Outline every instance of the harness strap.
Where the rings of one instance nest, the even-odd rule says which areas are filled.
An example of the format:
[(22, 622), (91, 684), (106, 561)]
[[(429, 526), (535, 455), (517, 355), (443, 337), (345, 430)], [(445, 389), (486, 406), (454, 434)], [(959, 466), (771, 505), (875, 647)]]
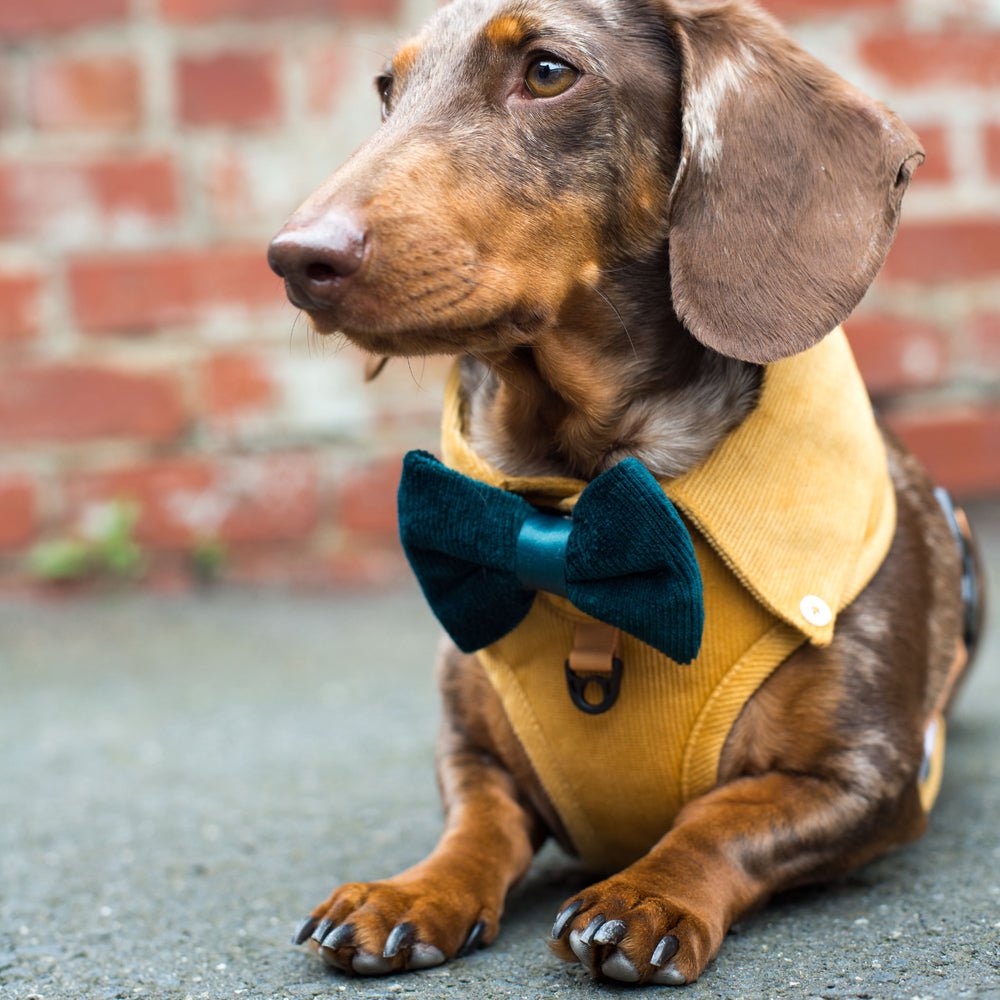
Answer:
[(573, 646), (565, 665), (567, 682), (571, 699), (578, 709), (588, 714), (601, 714), (609, 710), (617, 700), (620, 688), (623, 665), (620, 656), (620, 631), (614, 627), (597, 621), (576, 623)]

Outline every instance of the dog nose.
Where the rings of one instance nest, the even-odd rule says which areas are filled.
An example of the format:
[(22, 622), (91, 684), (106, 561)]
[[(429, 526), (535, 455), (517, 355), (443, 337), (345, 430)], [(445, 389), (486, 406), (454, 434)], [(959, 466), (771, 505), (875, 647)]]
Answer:
[(367, 243), (367, 233), (357, 218), (345, 213), (328, 214), (303, 224), (293, 218), (271, 242), (268, 253), (268, 262), (272, 270), (286, 282), (286, 291), (291, 301), (301, 308), (324, 308), (334, 305), (343, 294), (351, 278), (361, 269)]

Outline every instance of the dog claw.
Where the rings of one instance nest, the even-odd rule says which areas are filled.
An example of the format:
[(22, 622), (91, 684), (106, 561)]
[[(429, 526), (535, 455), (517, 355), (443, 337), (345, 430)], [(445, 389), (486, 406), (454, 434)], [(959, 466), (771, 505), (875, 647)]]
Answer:
[(314, 925), (314, 929), (310, 936), (319, 943), (322, 943), (324, 939), (328, 936), (335, 926), (335, 922), (326, 918)]
[(477, 947), (486, 927), (485, 921), (480, 919), (473, 926), (465, 942), (458, 952), (456, 957), (464, 957), (472, 953)]
[(558, 914), (551, 930), (551, 937), (556, 940), (561, 937), (569, 923), (581, 908), (582, 904), (582, 900), (577, 900), (568, 906)]
[(360, 975), (383, 975), (392, 971), (393, 963), (391, 959), (365, 952), (359, 951), (354, 956), (351, 963), (353, 970)]
[(599, 928), (593, 938), (594, 943), (608, 945), (616, 945), (620, 942), (627, 932), (627, 926), (624, 921), (615, 919), (606, 922)]
[(435, 946), (417, 942), (410, 947), (409, 958), (407, 967), (412, 970), (419, 970), (441, 965), (447, 960), (445, 954)]
[(666, 935), (659, 941), (650, 958), (650, 964), (658, 968), (662, 967), (666, 962), (673, 958), (677, 951), (679, 946), (678, 939), (672, 935)]
[(670, 964), (665, 968), (661, 969), (654, 973), (650, 980), (654, 984), (661, 985), (680, 986), (685, 985), (687, 981), (685, 976), (678, 970), (674, 964)]
[(311, 937), (318, 926), (318, 922), (316, 918), (310, 916), (300, 923), (297, 928), (292, 937), (292, 944), (297, 945), (301, 945)]
[(606, 959), (601, 968), (602, 973), (608, 978), (623, 982), (632, 983), (638, 982), (640, 978), (639, 972), (627, 957), (620, 951), (616, 950)]
[(352, 942), (355, 929), (354, 924), (348, 923), (340, 926), (330, 932), (322, 941), (322, 947), (327, 949), (334, 950), (349, 944)]
[(602, 914), (598, 914), (591, 920), (581, 934), (579, 939), (581, 943), (589, 948), (597, 932), (605, 922), (605, 918)]
[(582, 933), (576, 930), (574, 930), (569, 933), (568, 942), (570, 947), (576, 957), (589, 971), (594, 972), (593, 954), (590, 945), (582, 941)]
[(401, 948), (409, 946), (414, 940), (416, 935), (414, 924), (407, 922), (403, 922), (395, 926), (390, 933), (386, 941), (383, 953), (383, 958), (390, 959), (396, 956)]

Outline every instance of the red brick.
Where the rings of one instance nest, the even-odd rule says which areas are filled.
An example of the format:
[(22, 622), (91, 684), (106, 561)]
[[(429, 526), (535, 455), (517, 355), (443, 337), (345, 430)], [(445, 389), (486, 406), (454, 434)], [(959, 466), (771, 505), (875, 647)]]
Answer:
[(973, 317), (970, 324), (975, 362), (979, 365), (982, 372), (996, 383), (1000, 384), (1000, 312), (978, 314)]
[(123, 437), (162, 441), (175, 438), (184, 425), (184, 415), (178, 385), (168, 376), (86, 365), (53, 365), (49, 366), (6, 366), (0, 376), (0, 441), (21, 443), (37, 441), (81, 441), (94, 438)]
[(280, 281), (267, 268), (263, 247), (254, 246), (248, 249), (240, 247), (199, 248), (183, 251), (106, 255), (76, 259), (69, 264), (69, 284), (74, 313), (81, 328), (90, 332), (138, 332), (196, 321), (214, 309), (236, 307), (251, 310), (280, 304), (284, 298)]
[(883, 11), (897, 8), (900, 0), (761, 0), (760, 5), (778, 18), (789, 21), (802, 20), (807, 18), (833, 16), (851, 12)]
[(204, 23), (231, 17), (248, 18), (290, 17), (297, 15), (360, 16), (372, 18), (395, 18), (400, 12), (401, 0), (161, 0), (161, 10), (168, 20), (185, 23)]
[(341, 484), (336, 499), (336, 521), (339, 528), (347, 535), (362, 534), (393, 538), (397, 533), (397, 516), (396, 499), (402, 464), (402, 458), (394, 458), (374, 464), (354, 473)]
[(0, 164), (0, 236), (44, 235), (83, 225), (92, 230), (102, 225), (112, 225), (123, 218), (136, 219), (155, 225), (173, 220), (180, 210), (179, 181), (173, 159), (162, 155), (150, 154), (78, 164), (59, 162), (25, 160)]
[(40, 317), (40, 296), (42, 284), (39, 274), (24, 272), (0, 272), (0, 342), (22, 340), (31, 337), (38, 332)]
[[(345, 44), (334, 42), (313, 48), (306, 53), (305, 62), (308, 107), (311, 112), (317, 114), (329, 114), (334, 108), (350, 65), (350, 52)], [(376, 108), (376, 99), (373, 91), (372, 100), (372, 108)]]
[(69, 484), (70, 504), (81, 511), (89, 504), (119, 500), (135, 501), (141, 510), (136, 535), (142, 543), (163, 548), (185, 548), (205, 539), (220, 540), (232, 545), (298, 540), (310, 535), (318, 525), (320, 509), (318, 479), (311, 456), (285, 455), (262, 458), (226, 459), (214, 463), (206, 458), (177, 458), (83, 476)]
[(937, 222), (920, 222), (903, 224), (883, 270), (885, 280), (937, 283), (965, 280), (981, 280), (1000, 276), (1000, 219), (960, 219)]
[(122, 19), (128, 14), (129, 0), (5, 0), (0, 5), (0, 36), (6, 40), (82, 27)]
[(214, 356), (206, 362), (204, 373), (204, 391), (206, 407), (211, 414), (224, 417), (234, 416), (266, 406), (274, 397), (274, 387), (266, 368), (260, 358), (247, 354), (227, 353)]
[(135, 59), (123, 56), (101, 56), (88, 58), (49, 60), (33, 67), (30, 77), (30, 113), (33, 124), (42, 129), (106, 128), (120, 130), (134, 130), (142, 119), (142, 100), (140, 71)]
[(27, 480), (11, 478), (0, 479), (0, 549), (20, 548), (34, 539), (37, 528), (37, 509), (34, 486)]
[(953, 167), (952, 156), (947, 129), (940, 125), (920, 125), (909, 122), (917, 133), (925, 150), (926, 159), (915, 175), (915, 184), (945, 183), (953, 179)]
[(260, 203), (260, 197), (245, 156), (235, 149), (226, 148), (218, 151), (208, 166), (205, 177), (206, 191), (209, 197), (213, 217), (221, 231), (231, 231), (256, 223), (273, 225), (275, 216), (281, 212), (267, 213)]
[(990, 173), (995, 179), (1000, 179), (1000, 124), (990, 124), (985, 127), (984, 142), (987, 166)]
[(944, 333), (932, 324), (891, 315), (862, 313), (854, 316), (845, 326), (858, 363), (870, 392), (877, 395), (904, 389), (941, 383), (949, 370), (949, 343)]
[(1000, 495), (1000, 406), (987, 408), (967, 408), (920, 414), (897, 414), (889, 417), (889, 423), (911, 450), (925, 463), (936, 482), (963, 497)]
[(0, 61), (0, 130), (9, 127), (14, 119), (14, 106), (12, 73), (9, 66)]
[(271, 53), (226, 52), (202, 57), (189, 57), (179, 60), (178, 77), (180, 119), (186, 124), (200, 126), (262, 127), (275, 124), (280, 120), (281, 96), (277, 58)]
[(860, 52), (870, 67), (888, 80), (900, 86), (930, 88), (944, 83), (982, 87), (992, 87), (1000, 84), (1000, 33), (984, 31), (975, 34), (958, 32), (909, 34), (895, 31), (877, 34), (861, 41)]

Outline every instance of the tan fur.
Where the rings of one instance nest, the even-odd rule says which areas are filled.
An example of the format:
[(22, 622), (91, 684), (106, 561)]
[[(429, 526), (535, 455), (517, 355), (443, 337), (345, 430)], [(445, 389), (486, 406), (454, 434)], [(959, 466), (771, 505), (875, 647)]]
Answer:
[[(806, 55), (757, 8), (731, 0), (461, 0), (439, 11), (419, 40), (397, 53), (388, 120), (381, 130), (302, 206), (272, 250), (272, 262), (294, 293), (308, 293), (317, 330), (342, 333), (373, 355), (460, 354), (472, 444), (505, 472), (591, 477), (629, 454), (662, 475), (680, 475), (701, 461), (754, 408), (762, 379), (760, 364), (802, 350), (846, 317), (877, 272), (892, 239), (906, 182), (923, 157), (916, 139), (899, 120)], [(804, 648), (784, 662), (749, 702), (724, 747), (716, 789), (688, 804), (647, 857), (574, 897), (553, 948), (599, 977), (674, 984), (696, 980), (719, 948), (732, 919), (782, 889), (840, 873), (920, 834), (926, 823), (916, 791), (923, 729), (933, 708), (948, 700), (961, 624), (959, 556), (920, 465), (890, 440), (887, 444), (900, 515), (892, 549), (880, 572), (842, 616), (829, 649)], [(493, 939), (508, 890), (525, 872), (536, 847), (550, 834), (572, 848), (479, 663), (447, 646), (439, 672), (445, 712), (437, 764), (447, 818), (444, 836), (431, 857), (394, 879), (341, 887), (314, 911), (324, 961), (344, 970), (374, 974), (428, 964)], [(573, 87), (552, 101), (526, 99), (518, 77), (540, 50), (566, 60), (581, 73)], [(597, 916), (628, 926), (619, 941), (582, 944), (580, 935)], [(346, 233), (339, 246), (315, 246), (322, 232)], [(364, 258), (350, 258), (363, 235)]]

